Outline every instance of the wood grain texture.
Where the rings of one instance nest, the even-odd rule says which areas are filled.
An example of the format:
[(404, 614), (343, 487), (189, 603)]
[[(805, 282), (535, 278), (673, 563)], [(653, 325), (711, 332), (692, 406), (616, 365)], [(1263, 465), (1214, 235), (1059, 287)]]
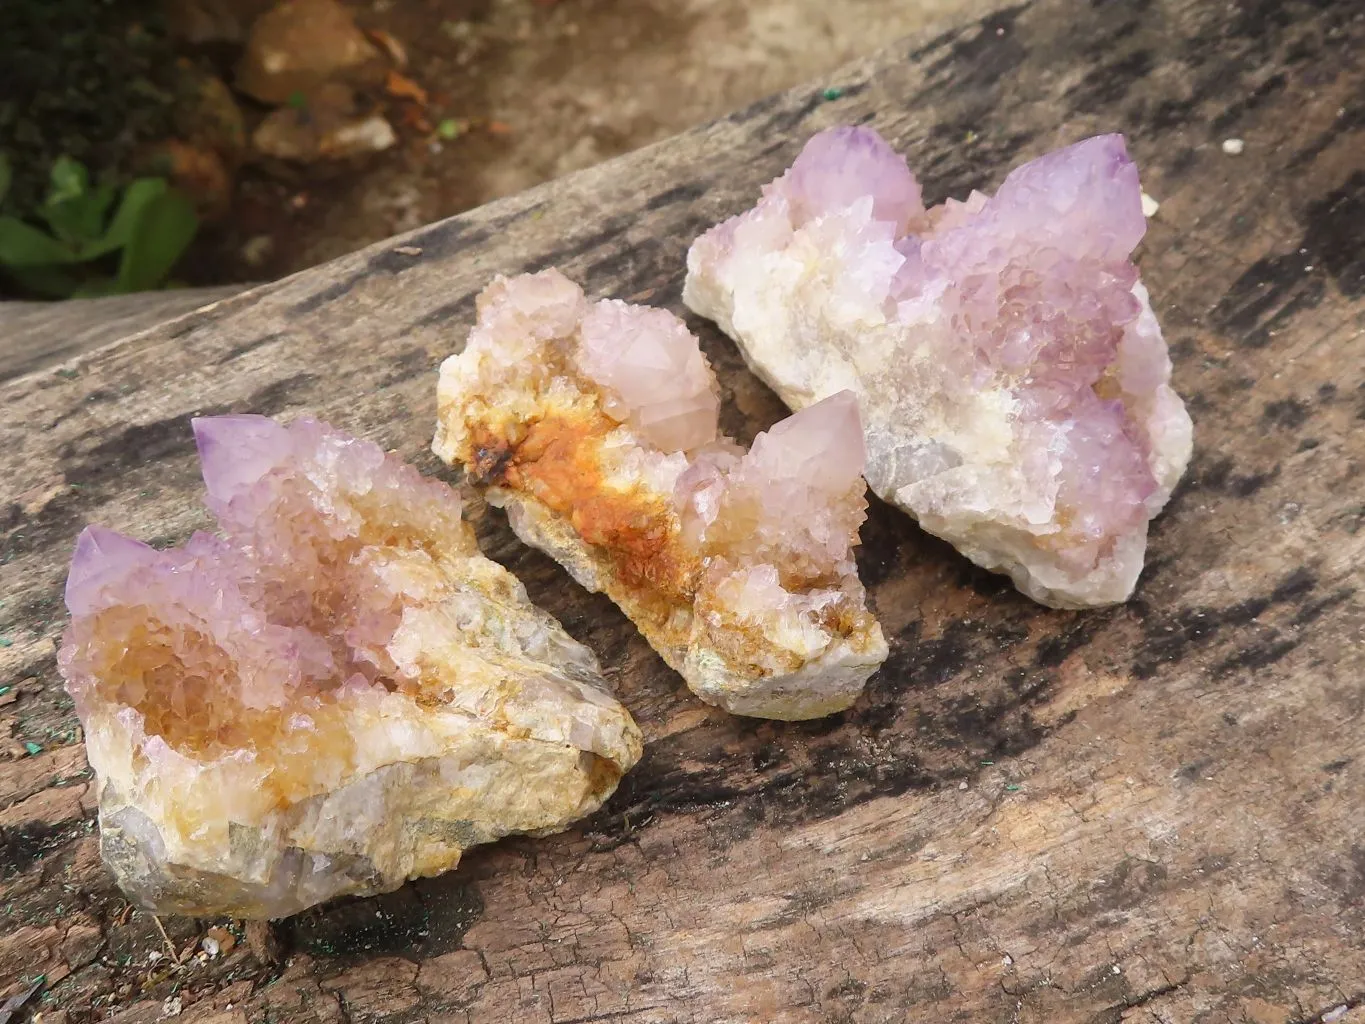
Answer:
[[(310, 412), (388, 445), (430, 473), (436, 363), (460, 344), (489, 275), (557, 265), (595, 293), (680, 308), (685, 247), (706, 225), (746, 207), (817, 128), (867, 120), (907, 150), (931, 200), (997, 184), (1011, 165), (1094, 132), (1124, 130), (1159, 209), (1139, 258), (1197, 426), (1191, 471), (1153, 530), (1148, 568), (1131, 603), (1086, 614), (1043, 610), (879, 504), (864, 527), (860, 565), (894, 652), (853, 710), (823, 722), (789, 725), (735, 719), (699, 706), (607, 601), (583, 593), (546, 559), (518, 545), (495, 513), (473, 508), (485, 549), (523, 577), (532, 595), (595, 649), (650, 740), (645, 758), (600, 815), (564, 837), (506, 842), (472, 854), (460, 871), (375, 900), (332, 906), (275, 926), (286, 963), (276, 981), (244, 943), (228, 957), (148, 980), (145, 955), (162, 941), (144, 915), (128, 915), (93, 860), (87, 795), (38, 786), (12, 762), (0, 791), (29, 794), (5, 812), (3, 965), (56, 963), (76, 926), (97, 928), (103, 947), (49, 991), (79, 1021), (90, 1000), (134, 1001), (122, 1020), (152, 1020), (175, 980), (191, 1020), (459, 1022), (1275, 1022), (1365, 1019), (1365, 613), (1359, 592), (1365, 535), (1365, 22), (1358, 0), (1034, 2), (917, 42), (668, 142), (223, 303), (209, 314), (3, 386), (0, 401), (0, 477), (5, 483), (0, 672), (32, 681), (9, 713), (21, 737), (74, 724), (53, 665), (63, 573), (77, 529), (93, 520), (166, 544), (205, 524), (187, 416), (211, 411)], [(747, 438), (783, 412), (711, 325), (691, 319), (725, 386), (724, 427)], [(194, 922), (168, 923), (177, 944), (198, 935)], [(1246, 140), (1240, 157), (1220, 151), (1228, 137)]]
[(228, 286), (140, 293), (95, 299), (80, 299), (61, 302), (0, 302), (0, 382), (36, 372), (207, 307), (218, 300), (245, 291), (244, 286)]

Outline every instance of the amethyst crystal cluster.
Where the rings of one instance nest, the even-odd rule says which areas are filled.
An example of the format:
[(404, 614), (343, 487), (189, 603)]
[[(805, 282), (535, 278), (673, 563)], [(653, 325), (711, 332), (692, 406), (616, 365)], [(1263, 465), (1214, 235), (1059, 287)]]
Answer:
[(78, 541), (65, 595), (73, 618), (58, 659), (85, 729), (88, 757), (99, 778), (102, 853), (124, 889), (144, 907), (165, 912), (280, 918), (337, 895), (378, 893), (455, 866), (465, 848), (506, 834), (558, 829), (600, 805), (642, 752), (639, 730), (602, 682), (594, 656), (528, 601), (519, 581), (479, 553), (455, 491), (423, 477), (377, 447), (306, 419), (286, 427), (263, 417), (239, 416), (194, 421), (209, 502), (224, 535), (195, 534), (183, 548), (162, 551), (93, 526)]
[(575, 283), (553, 270), (494, 281), (478, 299), (478, 321), (464, 349), (441, 366), (436, 454), (462, 467), (507, 513), (517, 535), (559, 560), (582, 585), (612, 596), (664, 659), (702, 699), (736, 713), (788, 720), (821, 717), (850, 706), (889, 650), (869, 609), (851, 553), (866, 509), (861, 428), (852, 395), (832, 395), (761, 434), (748, 452), (718, 431), (719, 389), (695, 336), (670, 312), (608, 300), (590, 302)]
[(1164, 340), (1130, 255), (1146, 231), (1137, 172), (1119, 135), (1095, 137), (1022, 165), (989, 197), (978, 192), (927, 210), (907, 163), (871, 129), (847, 127), (823, 132), (810, 141), (789, 171), (766, 187), (757, 206), (700, 237), (689, 252), (684, 301), (736, 339), (752, 369), (798, 410), (846, 388), (857, 395), (867, 436), (867, 478), (873, 490), (987, 568), (1008, 572), (1021, 590), (1043, 603), (1065, 607), (1099, 605), (1127, 599), (1142, 567), (1148, 522), (1166, 503), (1191, 454), (1191, 421), (1169, 382), (1171, 367)]

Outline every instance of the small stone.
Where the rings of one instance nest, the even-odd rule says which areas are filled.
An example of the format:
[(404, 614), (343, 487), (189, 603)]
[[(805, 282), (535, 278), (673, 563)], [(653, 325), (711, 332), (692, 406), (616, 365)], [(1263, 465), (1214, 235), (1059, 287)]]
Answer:
[(397, 140), (395, 130), (380, 114), (359, 115), (355, 113), (355, 96), (350, 87), (337, 83), (326, 83), (305, 96), (300, 104), (276, 110), (261, 121), (252, 136), (252, 146), (259, 154), (281, 160), (307, 164), (325, 160), (342, 160), (382, 151), (393, 146)]
[(206, 222), (214, 222), (225, 216), (229, 210), (233, 196), (234, 178), (222, 155), (214, 149), (185, 142), (178, 139), (169, 139), (152, 148), (147, 161), (158, 175), (168, 178), (172, 185), (191, 200), (199, 217)]
[(865, 514), (864, 447), (857, 402), (850, 393), (832, 396), (761, 433), (748, 453), (718, 432), (719, 392), (711, 370), (687, 326), (667, 312), (608, 299), (591, 304), (573, 282), (554, 270), (493, 281), (478, 298), (478, 320), (463, 351), (442, 364), (434, 452), (486, 488), (489, 502), (505, 509), (520, 538), (554, 556), (582, 585), (615, 599), (666, 661), (702, 699), (739, 714), (791, 720), (819, 717), (847, 708), (888, 652), (880, 627), (868, 610), (851, 552)]
[(787, 173), (766, 187), (757, 207), (710, 230), (690, 247), (683, 301), (735, 338), (751, 367), (797, 410), (848, 388), (857, 394), (868, 445), (867, 479), (873, 489), (985, 568), (1008, 573), (1024, 594), (1056, 607), (1087, 607), (1126, 600), (1142, 568), (1148, 523), (1165, 505), (1191, 454), (1192, 424), (1170, 383), (1171, 366), (1164, 339), (1130, 255), (1146, 230), (1137, 172), (1120, 135), (1094, 137), (1014, 169), (993, 198), (979, 193), (927, 210), (906, 161), (870, 128), (844, 126), (815, 135)]
[(306, 93), (329, 81), (342, 81), (352, 84), (372, 84), (381, 81), (386, 70), (386, 59), (355, 24), (350, 14), (335, 0), (284, 0), (254, 21), (237, 72), (237, 88), (257, 99), (272, 105), (286, 104), (295, 93)]
[(1153, 217), (1158, 212), (1160, 205), (1158, 201), (1144, 191), (1142, 191), (1141, 198), (1142, 210), (1144, 217), (1149, 218)]
[(378, 114), (373, 114), (367, 117), (346, 123), (322, 139), (321, 155), (337, 159), (383, 151), (393, 146), (397, 141), (397, 135), (386, 119)]
[(1239, 155), (1244, 151), (1245, 145), (1244, 140), (1237, 138), (1230, 138), (1223, 141), (1221, 147), (1223, 153), (1227, 155)]
[(253, 236), (242, 245), (241, 252), (241, 259), (247, 266), (255, 268), (263, 266), (273, 253), (275, 248), (275, 243), (272, 236), (265, 234)]
[[(212, 942), (218, 950), (218, 954), (210, 953), (210, 955), (227, 955), (235, 947), (237, 940), (235, 934), (222, 927), (216, 926), (209, 929), (205, 937), (205, 942)], [(208, 946), (204, 947), (208, 952)]]
[(156, 913), (277, 919), (339, 895), (369, 895), (454, 868), (466, 848), (510, 834), (555, 831), (599, 807), (641, 752), (640, 733), (626, 711), (610, 697), (593, 656), (532, 604), (515, 577), (480, 554), (456, 493), (374, 446), (306, 418), (286, 426), (260, 416), (225, 416), (193, 421), (209, 503), (226, 538), (197, 533), (182, 548), (159, 551), (106, 529), (91, 526), (79, 537), (65, 592), (72, 619), (57, 661), (86, 732), (88, 756), (97, 778), (103, 859), (136, 905)]

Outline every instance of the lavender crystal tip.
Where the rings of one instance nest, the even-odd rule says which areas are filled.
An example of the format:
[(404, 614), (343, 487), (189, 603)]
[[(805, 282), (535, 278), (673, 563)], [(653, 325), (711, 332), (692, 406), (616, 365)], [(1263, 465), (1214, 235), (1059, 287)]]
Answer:
[(203, 477), (210, 498), (225, 501), (254, 484), (273, 468), (288, 458), (291, 447), (291, 434), (287, 427), (268, 417), (257, 415), (224, 415), (209, 417), (196, 417), (191, 420)]
[(84, 529), (77, 539), (65, 587), (65, 601), (71, 614), (87, 614), (93, 609), (107, 582), (125, 576), (136, 567), (154, 560), (156, 553), (154, 549), (136, 540), (104, 527), (93, 525)]
[(858, 396), (867, 448), (867, 479), (873, 490), (984, 567), (1009, 574), (1021, 591), (1050, 606), (1085, 607), (1122, 601), (1131, 595), (1143, 565), (1149, 521), (1162, 510), (1191, 458), (1192, 423), (1172, 385), (1167, 346), (1131, 255), (1146, 229), (1137, 169), (1118, 133), (1087, 139), (1015, 168), (992, 197), (979, 192), (926, 210), (907, 161), (869, 127), (841, 127), (812, 137), (789, 171), (765, 187), (757, 206), (698, 237), (689, 251), (683, 301), (734, 337), (750, 366), (795, 410), (847, 388)]
[(641, 753), (641, 735), (629, 715), (610, 695), (593, 656), (529, 601), (515, 577), (480, 555), (455, 493), (370, 444), (308, 419), (285, 426), (262, 416), (224, 416), (193, 421), (208, 490), (223, 536), (196, 534), (182, 547), (161, 551), (96, 525), (78, 538), (65, 593), (72, 618), (57, 661), (82, 723), (99, 793), (102, 855), (130, 899), (154, 912), (276, 919), (339, 895), (377, 893), (454, 867), (467, 847), (511, 833), (554, 831), (597, 808)]

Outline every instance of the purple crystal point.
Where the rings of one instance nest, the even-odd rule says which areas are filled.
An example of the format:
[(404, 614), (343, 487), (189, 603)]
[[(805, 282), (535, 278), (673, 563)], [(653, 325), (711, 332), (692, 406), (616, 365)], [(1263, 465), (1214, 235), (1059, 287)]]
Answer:
[(257, 415), (225, 415), (210, 417), (198, 417), (191, 420), (201, 464), (201, 471), (208, 493), (210, 506), (216, 508), (231, 501), (238, 494), (248, 489), (289, 457), (292, 446), (289, 429), (271, 418)]
[(714, 390), (714, 379), (694, 337), (683, 323), (665, 310), (606, 300), (596, 303), (582, 319), (577, 357), (583, 373), (605, 389), (610, 397), (606, 411), (632, 422), (659, 449), (670, 452), (694, 449), (716, 439), (719, 402)]
[(1146, 232), (1137, 167), (1129, 157), (1122, 134), (1096, 136), (1048, 154), (1011, 171), (988, 207), (999, 219), (998, 227), (1021, 234), (1037, 232), (1064, 251), (1102, 261), (1126, 260)]
[(854, 393), (845, 389), (788, 417), (756, 437), (748, 459), (763, 466), (775, 479), (801, 479), (830, 492), (842, 492), (855, 484), (865, 468), (866, 451), (857, 399)]
[(857, 126), (841, 126), (819, 133), (808, 142), (785, 177), (775, 184), (792, 204), (794, 222), (798, 225), (821, 214), (846, 208), (867, 195), (873, 199), (873, 219), (891, 222), (901, 228), (924, 213), (920, 187), (902, 156), (898, 154), (873, 129)]
[(99, 596), (106, 586), (125, 577), (136, 568), (154, 563), (159, 557), (159, 553), (147, 545), (110, 529), (96, 525), (87, 527), (78, 537), (65, 589), (65, 601), (73, 614), (87, 614), (100, 605)]
[(700, 461), (688, 478), (681, 480), (678, 495), (688, 533), (704, 537), (740, 536), (743, 546), (759, 552), (772, 571), (816, 577), (833, 571), (847, 574), (851, 584), (856, 585), (849, 544), (865, 516), (864, 443), (856, 396), (845, 390), (800, 411), (759, 434), (749, 452), (738, 456), (724, 451)]

